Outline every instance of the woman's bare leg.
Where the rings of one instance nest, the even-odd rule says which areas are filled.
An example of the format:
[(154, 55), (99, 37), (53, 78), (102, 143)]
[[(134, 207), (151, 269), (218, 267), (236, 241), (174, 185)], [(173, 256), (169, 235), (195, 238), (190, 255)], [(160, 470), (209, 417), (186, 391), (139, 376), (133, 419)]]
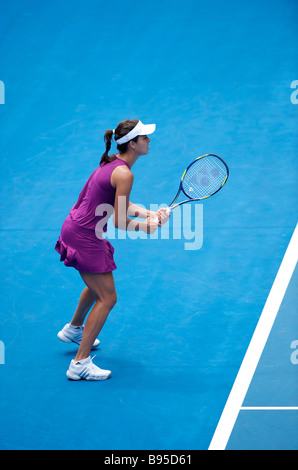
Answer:
[(109, 313), (116, 303), (117, 299), (113, 275), (112, 272), (99, 274), (84, 273), (80, 272), (81, 276), (87, 286), (93, 294), (95, 299), (95, 303), (87, 318), (84, 329), (83, 337), (78, 351), (76, 356), (75, 361), (79, 361), (88, 357), (92, 348), (94, 342), (101, 330), (106, 320)]
[(91, 308), (94, 304), (95, 300), (95, 298), (93, 294), (87, 286), (86, 286), (82, 292), (79, 301), (73, 318), (71, 322), (72, 327), (73, 326), (82, 326), (86, 316)]

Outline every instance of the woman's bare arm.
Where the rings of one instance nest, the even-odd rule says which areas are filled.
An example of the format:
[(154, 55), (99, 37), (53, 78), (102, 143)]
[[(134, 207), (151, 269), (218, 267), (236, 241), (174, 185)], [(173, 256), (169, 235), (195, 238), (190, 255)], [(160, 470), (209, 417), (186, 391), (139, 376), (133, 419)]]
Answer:
[(137, 231), (141, 230), (147, 233), (152, 233), (158, 228), (158, 223), (154, 222), (154, 219), (145, 215), (146, 221), (142, 222), (133, 220), (128, 217), (128, 214), (132, 216), (132, 211), (129, 212), (130, 203), (129, 198), (133, 183), (133, 173), (127, 168), (122, 166), (117, 168), (112, 172), (111, 183), (116, 189), (114, 209), (114, 217), (113, 219), (115, 227), (127, 231)]

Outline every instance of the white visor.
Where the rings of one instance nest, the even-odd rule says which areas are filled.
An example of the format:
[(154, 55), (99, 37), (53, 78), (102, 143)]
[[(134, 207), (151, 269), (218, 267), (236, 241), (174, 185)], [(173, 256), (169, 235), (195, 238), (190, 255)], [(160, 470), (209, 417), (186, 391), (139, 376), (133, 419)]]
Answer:
[(130, 141), (131, 140), (136, 137), (142, 135), (148, 135), (154, 133), (156, 126), (157, 125), (153, 124), (144, 125), (140, 120), (137, 125), (127, 134), (123, 137), (117, 140), (116, 141), (117, 144), (123, 144)]

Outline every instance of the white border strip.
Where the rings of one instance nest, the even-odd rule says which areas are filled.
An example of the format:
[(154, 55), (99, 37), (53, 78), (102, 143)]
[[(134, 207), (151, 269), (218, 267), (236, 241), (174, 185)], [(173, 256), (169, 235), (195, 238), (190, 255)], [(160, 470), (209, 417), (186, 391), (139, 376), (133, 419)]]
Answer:
[(248, 406), (246, 407), (241, 407), (241, 410), (246, 410), (253, 411), (257, 410), (268, 411), (266, 410), (273, 411), (280, 411), (289, 410), (293, 411), (297, 410), (298, 412), (298, 407), (281, 407), (283, 406), (277, 407), (279, 406), (273, 407), (260, 407)]
[(297, 224), (270, 292), (260, 318), (237, 376), (209, 447), (209, 450), (224, 450), (226, 447), (249, 387), (264, 348), (275, 320), (284, 296), (298, 260), (298, 224)]

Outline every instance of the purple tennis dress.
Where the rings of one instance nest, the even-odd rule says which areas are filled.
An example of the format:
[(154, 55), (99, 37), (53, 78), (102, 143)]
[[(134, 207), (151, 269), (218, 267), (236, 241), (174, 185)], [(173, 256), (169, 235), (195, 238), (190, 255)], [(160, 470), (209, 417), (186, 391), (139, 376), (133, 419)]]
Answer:
[[(60, 236), (56, 244), (55, 249), (61, 256), (60, 261), (64, 261), (65, 266), (70, 266), (82, 272), (97, 273), (105, 273), (117, 269), (113, 257), (114, 249), (109, 241), (101, 237), (102, 233), (107, 231), (107, 217), (108, 209), (113, 209), (115, 200), (115, 190), (110, 181), (112, 172), (117, 166), (128, 165), (124, 160), (117, 158), (114, 154), (115, 160), (109, 163), (104, 163), (93, 172), (80, 193), (77, 203), (73, 206), (68, 216), (63, 223)], [(113, 213), (110, 211), (109, 216)], [(105, 222), (104, 226), (101, 221)]]

